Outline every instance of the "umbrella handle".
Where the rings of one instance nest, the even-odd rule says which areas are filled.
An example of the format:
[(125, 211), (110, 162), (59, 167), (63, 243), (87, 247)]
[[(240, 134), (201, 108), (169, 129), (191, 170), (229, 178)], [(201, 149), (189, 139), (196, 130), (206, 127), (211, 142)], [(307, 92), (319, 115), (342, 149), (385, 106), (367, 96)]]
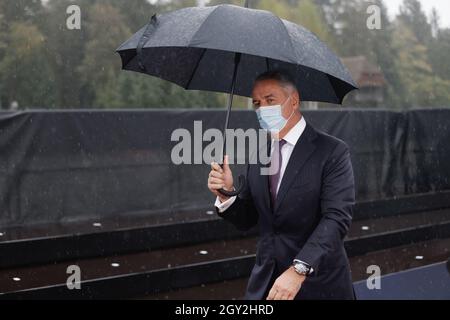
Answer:
[(217, 190), (223, 195), (229, 197), (233, 197), (239, 195), (243, 190), (245, 186), (246, 182), (246, 180), (245, 176), (241, 174), (238, 178), (238, 187), (233, 191), (228, 191), (223, 189)]

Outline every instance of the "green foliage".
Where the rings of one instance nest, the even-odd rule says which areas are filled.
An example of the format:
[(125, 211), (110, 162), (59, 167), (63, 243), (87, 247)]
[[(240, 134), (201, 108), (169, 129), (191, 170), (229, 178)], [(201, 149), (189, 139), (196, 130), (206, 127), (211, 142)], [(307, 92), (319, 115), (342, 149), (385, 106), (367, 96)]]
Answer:
[(54, 105), (55, 101), (53, 88), (54, 80), (51, 76), (49, 65), (45, 58), (44, 51), (44, 37), (35, 26), (25, 22), (15, 22), (10, 25), (9, 29), (9, 33), (5, 38), (5, 43), (8, 49), (8, 54), (6, 54), (0, 62), (0, 78), (2, 98), (2, 105), (8, 103), (15, 101), (22, 105), (27, 105), (37, 107), (50, 106)]
[(419, 42), (425, 45), (431, 40), (432, 34), (431, 29), (431, 25), (428, 21), (426, 14), (422, 10), (421, 3), (417, 0), (404, 0), (403, 4), (400, 8), (400, 12), (399, 19), (409, 28), (410, 28)]
[[(56, 108), (173, 108), (224, 107), (227, 96), (223, 94), (193, 91), (188, 91), (164, 80), (121, 70), (120, 59), (114, 50), (124, 41), (147, 22), (153, 13), (159, 13), (195, 5), (195, 0), (150, 1), (144, 0), (49, 0), (44, 3), (39, 0), (0, 0), (0, 107), (8, 108), (13, 101), (17, 101), (21, 107)], [(301, 24), (313, 32), (342, 57), (365, 55), (370, 61), (381, 68), (387, 83), (385, 90), (385, 106), (403, 108), (418, 106), (450, 106), (450, 29), (440, 29), (438, 12), (434, 12), (431, 19), (427, 18), (418, 0), (404, 0), (400, 13), (394, 21), (390, 21), (383, 0), (250, 0), (250, 7), (268, 10), (283, 18)], [(72, 4), (80, 5), (82, 15), (81, 30), (68, 30), (66, 26), (67, 7)], [(369, 4), (376, 4), (381, 8), (382, 30), (369, 30), (366, 25), (368, 15), (366, 11)], [(211, 0), (209, 4), (230, 3), (243, 6), (245, 0)], [(235, 106), (247, 107), (247, 99), (236, 97)]]
[(436, 75), (441, 78), (446, 80), (450, 80), (450, 29), (446, 29), (438, 32), (437, 37), (431, 41), (429, 56), (431, 64)]
[(399, 53), (398, 59), (398, 63), (402, 82), (408, 89), (403, 98), (406, 105), (413, 107), (428, 106), (442, 106), (447, 104), (450, 99), (450, 81), (441, 79), (434, 74), (433, 69), (428, 59), (428, 49), (420, 41), (411, 29), (409, 29), (406, 23), (401, 20), (399, 20), (395, 29), (395, 41), (394, 45)]
[(323, 14), (320, 8), (311, 0), (287, 1), (278, 1), (276, 2), (268, 0), (260, 0), (255, 8), (267, 10), (272, 12), (282, 18), (301, 25), (313, 32), (323, 41), (330, 44), (330, 37), (328, 27), (325, 22)]
[(94, 107), (99, 105), (99, 101), (103, 102), (102, 106), (107, 108), (105, 97), (115, 97), (109, 101), (112, 107), (120, 101), (117, 96), (112, 96), (106, 93), (113, 89), (120, 73), (120, 60), (118, 56), (113, 53), (118, 46), (118, 44), (132, 35), (132, 33), (124, 22), (124, 17), (118, 9), (107, 3), (95, 3), (87, 13), (85, 26), (88, 40), (85, 45), (84, 56), (81, 64), (77, 70), (81, 79), (83, 88), (89, 92), (95, 92), (95, 97), (92, 103)]

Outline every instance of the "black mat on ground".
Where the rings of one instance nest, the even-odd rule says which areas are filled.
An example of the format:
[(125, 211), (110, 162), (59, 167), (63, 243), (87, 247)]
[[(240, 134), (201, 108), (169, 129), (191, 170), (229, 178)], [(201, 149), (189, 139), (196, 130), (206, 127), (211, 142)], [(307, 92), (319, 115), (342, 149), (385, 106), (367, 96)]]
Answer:
[(375, 286), (376, 282), (373, 278), (367, 281), (362, 281), (354, 283), (355, 292), (358, 300), (450, 300), (450, 274), (446, 267), (446, 263), (439, 263), (432, 265), (386, 275), (380, 278), (379, 286)]

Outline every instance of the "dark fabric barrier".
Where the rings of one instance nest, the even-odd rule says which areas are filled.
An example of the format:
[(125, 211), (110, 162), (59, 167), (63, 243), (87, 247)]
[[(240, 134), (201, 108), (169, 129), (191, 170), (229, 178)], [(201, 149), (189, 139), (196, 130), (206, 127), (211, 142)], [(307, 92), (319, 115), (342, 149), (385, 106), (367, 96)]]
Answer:
[[(206, 182), (209, 165), (173, 165), (171, 159), (171, 150), (178, 143), (170, 141), (173, 129), (186, 128), (193, 134), (195, 121), (202, 121), (203, 131), (212, 128), (222, 128), (225, 112), (214, 110), (139, 110), (135, 111), (91, 111), (0, 113), (0, 226), (13, 226), (41, 223), (68, 222), (119, 216), (143, 215), (159, 212), (172, 212), (210, 207), (214, 199), (207, 190)], [(359, 201), (427, 192), (450, 190), (450, 129), (447, 123), (450, 119), (450, 109), (397, 112), (378, 110), (345, 110), (305, 111), (305, 118), (317, 128), (343, 139), (351, 148)], [(253, 111), (235, 111), (231, 118), (231, 127), (247, 129), (258, 125)], [(245, 165), (234, 165), (235, 176), (245, 169)]]

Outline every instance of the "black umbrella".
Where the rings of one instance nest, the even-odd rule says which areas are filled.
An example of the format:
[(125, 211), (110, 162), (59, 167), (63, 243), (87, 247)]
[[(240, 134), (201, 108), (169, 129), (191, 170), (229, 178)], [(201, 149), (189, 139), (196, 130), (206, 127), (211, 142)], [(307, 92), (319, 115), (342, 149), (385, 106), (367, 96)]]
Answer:
[[(300, 90), (303, 101), (317, 101), (341, 104), (345, 95), (356, 87), (348, 72), (334, 53), (310, 31), (294, 23), (281, 19), (268, 11), (249, 9), (247, 0), (244, 8), (232, 5), (222, 5), (206, 7), (190, 7), (158, 15), (153, 15), (150, 22), (117, 49), (121, 57), (123, 69), (144, 73), (170, 81), (188, 90), (201, 90), (230, 93), (224, 131), (224, 154), (225, 152), (225, 131), (228, 127), (229, 118), (234, 94), (251, 97), (253, 82), (258, 75), (269, 70), (287, 70)], [(220, 191), (225, 195), (230, 196), (239, 194), (243, 187), (245, 181), (243, 176), (239, 176), (239, 186), (235, 192)]]

